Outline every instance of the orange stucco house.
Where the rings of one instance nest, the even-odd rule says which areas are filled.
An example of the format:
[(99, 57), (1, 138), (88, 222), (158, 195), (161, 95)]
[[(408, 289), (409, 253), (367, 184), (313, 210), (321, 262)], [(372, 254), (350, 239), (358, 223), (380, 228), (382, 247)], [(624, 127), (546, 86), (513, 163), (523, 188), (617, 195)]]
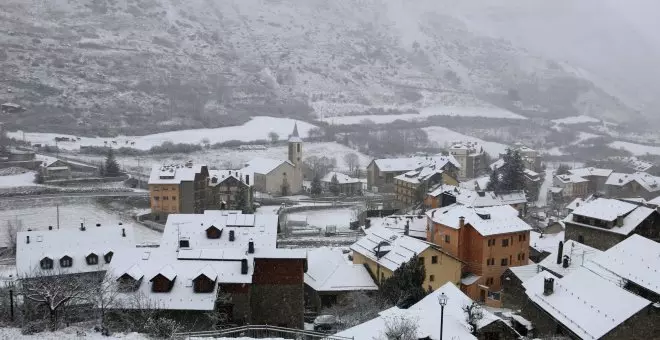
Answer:
[(530, 226), (518, 217), (518, 211), (509, 205), (475, 208), (455, 204), (446, 207), (434, 209), (427, 212), (427, 241), (436, 244), (449, 254), (453, 255), (465, 263), (462, 271), (461, 290), (473, 300), (483, 302), (490, 306), (500, 307), (501, 275), (510, 267), (528, 264)]

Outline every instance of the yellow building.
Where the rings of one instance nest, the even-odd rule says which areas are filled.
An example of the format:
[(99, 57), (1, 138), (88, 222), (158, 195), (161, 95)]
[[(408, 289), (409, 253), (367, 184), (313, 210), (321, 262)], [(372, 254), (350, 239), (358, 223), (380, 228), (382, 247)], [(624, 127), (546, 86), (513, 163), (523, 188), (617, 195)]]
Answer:
[(195, 165), (189, 162), (184, 165), (153, 166), (149, 180), (150, 202), (150, 206), (153, 218), (157, 221), (165, 221), (169, 214), (178, 213), (198, 214), (204, 212), (208, 204), (207, 199), (209, 199), (208, 190), (208, 182), (209, 174), (207, 166), (203, 165)]
[(460, 285), (462, 267), (463, 265), (461, 261), (432, 244), (409, 236), (398, 234), (384, 228), (380, 228), (375, 230), (371, 230), (362, 238), (350, 247), (353, 252), (353, 263), (365, 265), (378, 284), (382, 284), (384, 280), (392, 276), (395, 270), (416, 255), (424, 264), (426, 275), (423, 288), (427, 290), (436, 290), (447, 282), (451, 282), (456, 285)]

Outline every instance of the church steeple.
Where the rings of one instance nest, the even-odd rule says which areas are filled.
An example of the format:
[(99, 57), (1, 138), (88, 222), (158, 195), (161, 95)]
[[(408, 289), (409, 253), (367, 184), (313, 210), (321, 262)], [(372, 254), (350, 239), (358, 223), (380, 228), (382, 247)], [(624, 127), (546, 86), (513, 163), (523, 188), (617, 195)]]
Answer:
[(301, 163), (302, 155), (302, 140), (299, 135), (297, 127), (297, 122), (296, 122), (292, 133), (289, 137), (288, 144), (289, 142), (288, 158), (290, 162), (297, 166)]
[(296, 139), (300, 140), (299, 135), (297, 127), (297, 122), (295, 122), (294, 125), (293, 133), (290, 136), (289, 141), (292, 141), (292, 139)]

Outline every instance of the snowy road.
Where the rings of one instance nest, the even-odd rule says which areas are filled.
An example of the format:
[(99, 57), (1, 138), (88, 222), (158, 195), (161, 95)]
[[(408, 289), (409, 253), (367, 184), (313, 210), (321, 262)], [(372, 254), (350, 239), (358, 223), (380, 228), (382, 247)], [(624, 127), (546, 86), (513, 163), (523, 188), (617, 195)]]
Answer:
[(545, 171), (545, 175), (544, 180), (539, 191), (539, 195), (535, 205), (538, 207), (545, 207), (547, 204), (547, 200), (548, 190), (552, 184), (553, 174), (554, 169), (551, 164), (547, 164), (549, 165)]

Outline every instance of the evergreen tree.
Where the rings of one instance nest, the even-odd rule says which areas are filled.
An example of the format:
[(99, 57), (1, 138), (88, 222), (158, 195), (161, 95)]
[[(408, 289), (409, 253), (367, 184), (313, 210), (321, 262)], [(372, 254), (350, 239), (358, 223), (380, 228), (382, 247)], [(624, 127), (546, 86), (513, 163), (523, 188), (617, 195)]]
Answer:
[(493, 169), (490, 176), (488, 184), (486, 190), (489, 191), (493, 191), (497, 192), (499, 191), (500, 181), (500, 177), (498, 171), (498, 169)]
[(407, 308), (418, 302), (426, 296), (427, 292), (423, 286), (426, 275), (424, 264), (418, 256), (414, 256), (411, 260), (403, 264), (395, 270), (392, 276), (384, 281), (381, 288), (382, 295), (391, 303), (395, 304), (400, 308)]
[(322, 192), (322, 187), (319, 175), (317, 174), (316, 174), (313, 179), (311, 185), (310, 191), (313, 196), (317, 196), (321, 194)]
[(114, 156), (114, 154), (112, 148), (109, 148), (105, 163), (104, 175), (110, 177), (120, 176), (120, 168)]
[(329, 190), (332, 194), (336, 196), (339, 195), (340, 190), (339, 183), (336, 173), (332, 178), (329, 186)]
[(525, 165), (519, 152), (508, 148), (506, 153), (503, 157), (504, 165), (500, 168), (501, 178), (494, 190), (501, 192), (508, 192), (521, 190), (525, 190)]
[(235, 206), (245, 214), (249, 214), (253, 213), (253, 208), (250, 203), (250, 201), (248, 195), (251, 188), (248, 187), (242, 184), (237, 195), (236, 202)]
[(560, 164), (556, 171), (556, 175), (559, 175), (568, 174), (571, 169), (567, 164)]

